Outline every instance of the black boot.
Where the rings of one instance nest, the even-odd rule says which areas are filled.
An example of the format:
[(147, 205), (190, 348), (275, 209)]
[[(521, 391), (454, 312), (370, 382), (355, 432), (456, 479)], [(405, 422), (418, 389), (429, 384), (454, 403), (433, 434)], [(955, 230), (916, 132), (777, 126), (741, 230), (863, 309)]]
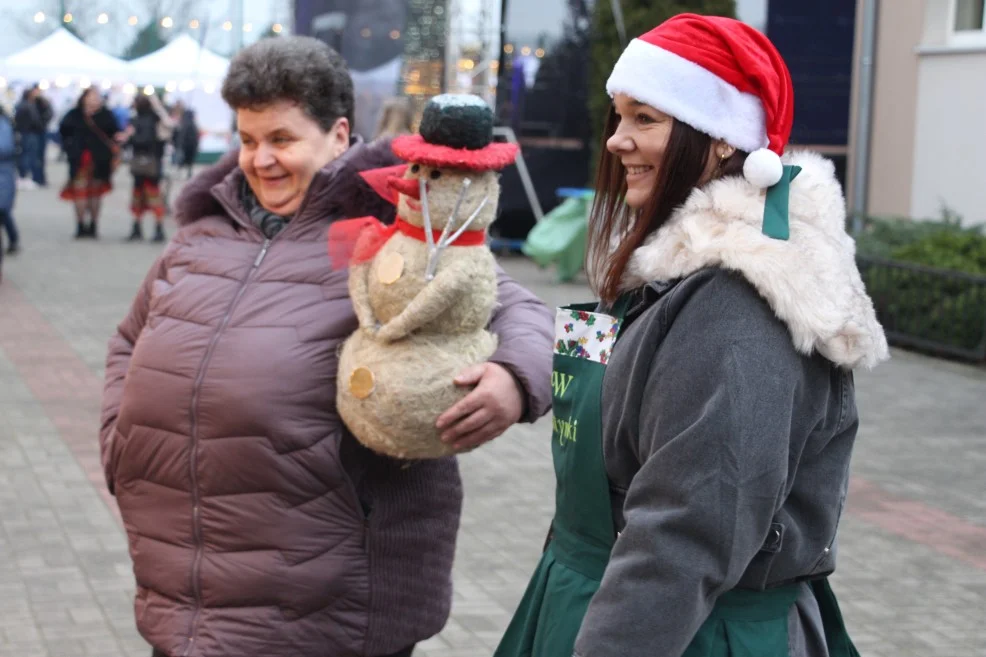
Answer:
[(153, 243), (162, 243), (166, 241), (166, 239), (162, 224), (158, 223), (155, 228), (155, 233), (153, 239)]
[(98, 239), (97, 224), (95, 221), (91, 221), (88, 226), (87, 231), (87, 236), (92, 239)]
[(143, 241), (142, 227), (139, 220), (135, 220), (133, 223), (132, 231), (128, 239), (130, 242), (137, 241)]
[(85, 223), (80, 220), (77, 225), (77, 231), (75, 235), (75, 239), (82, 239), (88, 237), (88, 229)]

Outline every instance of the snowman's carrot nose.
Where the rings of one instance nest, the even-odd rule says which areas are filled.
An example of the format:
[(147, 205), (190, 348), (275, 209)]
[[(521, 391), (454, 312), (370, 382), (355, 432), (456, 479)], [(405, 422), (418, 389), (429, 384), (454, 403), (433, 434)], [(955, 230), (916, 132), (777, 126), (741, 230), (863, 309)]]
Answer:
[(418, 178), (407, 179), (394, 177), (389, 179), (388, 183), (392, 189), (413, 199), (420, 200), (420, 192)]

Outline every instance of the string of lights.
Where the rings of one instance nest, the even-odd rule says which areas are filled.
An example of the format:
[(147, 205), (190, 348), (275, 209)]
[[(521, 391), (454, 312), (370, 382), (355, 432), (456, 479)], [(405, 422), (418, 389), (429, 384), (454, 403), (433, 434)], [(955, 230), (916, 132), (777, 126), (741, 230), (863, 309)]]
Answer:
[[(166, 15), (158, 22), (163, 29), (173, 29), (176, 25), (174, 19)], [(106, 25), (114, 21), (108, 13), (104, 12), (97, 15), (96, 22), (101, 25)], [(34, 22), (40, 24), (48, 21), (48, 16), (42, 11), (38, 11), (33, 18)], [(203, 26), (199, 19), (190, 19), (187, 27), (192, 30), (198, 30)], [(131, 26), (137, 26), (141, 20), (135, 15), (131, 15), (126, 18), (126, 23)], [(72, 13), (65, 13), (61, 22), (71, 24), (77, 22)], [(284, 32), (284, 26), (278, 22), (271, 26), (271, 30), (276, 34)], [(227, 20), (220, 25), (224, 31), (233, 31), (233, 21)], [(254, 25), (247, 21), (242, 27), (243, 31), (248, 33), (253, 31)]]

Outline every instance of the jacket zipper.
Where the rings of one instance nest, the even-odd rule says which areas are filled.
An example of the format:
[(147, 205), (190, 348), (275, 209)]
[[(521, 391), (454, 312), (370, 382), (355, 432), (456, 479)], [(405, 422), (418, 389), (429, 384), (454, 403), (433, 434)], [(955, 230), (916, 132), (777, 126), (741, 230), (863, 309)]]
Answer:
[[(216, 345), (227, 325), (235, 308), (252, 277), (263, 261), (273, 240), (288, 231), (290, 224), (272, 238), (265, 237), (263, 245), (246, 277), (241, 281), (240, 285), (208, 347), (196, 377), (191, 404), (191, 420), (192, 448), (190, 460), (192, 490), (193, 494), (193, 534), (196, 545), (196, 549), (192, 567), (192, 582), (196, 608), (191, 623), (186, 647), (181, 657), (188, 657), (193, 649), (198, 620), (201, 613), (201, 593), (200, 570), (203, 551), (200, 520), (200, 502), (198, 486), (197, 469), (198, 426), (197, 422), (199, 394), (206, 370)], [(213, 197), (219, 202), (230, 216), (234, 218), (242, 225), (258, 231), (248, 220), (244, 220), (242, 212), (219, 194), (213, 193)], [(300, 217), (307, 206), (311, 196), (309, 189), (295, 216)], [(364, 536), (368, 536), (368, 521), (364, 526)]]
[(194, 384), (191, 405), (191, 430), (192, 442), (190, 458), (190, 475), (193, 499), (193, 533), (195, 544), (195, 553), (192, 566), (192, 587), (196, 606), (191, 623), (186, 646), (181, 656), (189, 657), (193, 648), (202, 603), (201, 594), (200, 567), (204, 550), (200, 522), (200, 499), (197, 472), (198, 440), (198, 408), (200, 392), (207, 368), (219, 339), (227, 326), (236, 307), (251, 280), (263, 261), (269, 249), (272, 239), (266, 238), (250, 269), (241, 282), (237, 291), (210, 342), (199, 368)]

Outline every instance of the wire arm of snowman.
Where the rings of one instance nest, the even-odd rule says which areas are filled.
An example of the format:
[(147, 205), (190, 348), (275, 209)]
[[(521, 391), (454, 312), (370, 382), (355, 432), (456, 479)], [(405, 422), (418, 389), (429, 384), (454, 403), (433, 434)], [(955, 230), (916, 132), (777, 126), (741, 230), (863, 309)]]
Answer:
[(441, 255), (469, 229), (489, 202), (489, 194), (485, 195), (475, 210), (454, 230), (461, 207), (472, 181), (468, 177), (464, 180), (452, 212), (436, 242), (433, 231), (428, 198), (427, 183), (421, 178), (419, 184), (428, 254), (425, 275), (426, 285), (399, 314), (378, 329), (376, 333), (377, 339), (387, 342), (399, 340), (438, 319), (461, 299), (472, 286), (466, 262), (462, 260), (452, 261), (439, 270)]
[(350, 296), (360, 329), (375, 334), (378, 324), (369, 300), (369, 283), (368, 278), (370, 274), (371, 263), (368, 262), (351, 266), (348, 286)]

